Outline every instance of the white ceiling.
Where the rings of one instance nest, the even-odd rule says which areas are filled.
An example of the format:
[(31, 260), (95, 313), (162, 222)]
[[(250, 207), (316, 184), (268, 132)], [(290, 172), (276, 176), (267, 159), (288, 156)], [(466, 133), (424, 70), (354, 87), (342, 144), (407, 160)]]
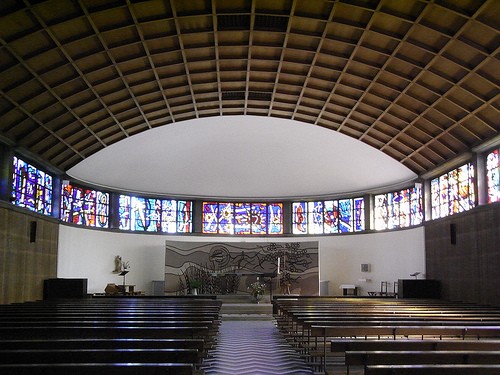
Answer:
[(267, 117), (245, 116), (226, 116), (191, 120), (160, 127), (143, 132), (112, 145), (87, 158), (68, 171), (68, 175), (76, 179), (104, 187), (142, 193), (187, 197), (249, 199), (261, 198), (270, 199), (333, 196), (393, 187), (414, 180), (418, 176), (406, 167), (382, 152), (360, 141), (337, 132), (316, 126), (295, 121)]

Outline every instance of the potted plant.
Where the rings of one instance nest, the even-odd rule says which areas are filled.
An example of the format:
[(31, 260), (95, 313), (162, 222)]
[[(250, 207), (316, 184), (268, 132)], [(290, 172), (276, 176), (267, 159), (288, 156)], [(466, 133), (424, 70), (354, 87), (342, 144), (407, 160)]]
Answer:
[(250, 284), (249, 288), (250, 292), (253, 297), (257, 302), (262, 299), (262, 297), (265, 291), (265, 284), (264, 284), (259, 281), (257, 281), (251, 284)]
[(201, 281), (197, 279), (190, 279), (188, 284), (189, 286), (190, 291), (192, 295), (196, 295), (198, 294), (198, 290), (201, 286)]

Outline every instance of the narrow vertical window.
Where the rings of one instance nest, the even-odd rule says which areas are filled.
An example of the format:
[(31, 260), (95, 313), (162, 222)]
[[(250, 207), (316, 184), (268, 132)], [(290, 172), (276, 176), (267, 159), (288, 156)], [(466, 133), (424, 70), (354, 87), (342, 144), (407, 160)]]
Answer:
[(486, 175), (487, 183), (488, 199), (488, 203), (500, 202), (500, 170), (499, 149), (497, 149), (488, 154), (486, 160)]
[(294, 202), (292, 205), (292, 234), (306, 234), (308, 233), (307, 229), (308, 225), (307, 208), (307, 202)]

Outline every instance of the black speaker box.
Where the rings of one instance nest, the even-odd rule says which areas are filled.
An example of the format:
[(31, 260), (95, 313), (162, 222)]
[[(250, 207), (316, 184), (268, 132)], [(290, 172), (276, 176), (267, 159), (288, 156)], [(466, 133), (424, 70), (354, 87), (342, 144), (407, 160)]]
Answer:
[(437, 280), (420, 279), (422, 280), (414, 279), (400, 279), (398, 282), (398, 298), (417, 298), (440, 299), (440, 282)]
[(50, 299), (67, 298), (85, 298), (87, 295), (87, 287), (88, 279), (70, 279), (56, 278), (54, 279), (50, 279), (44, 280), (44, 300)]

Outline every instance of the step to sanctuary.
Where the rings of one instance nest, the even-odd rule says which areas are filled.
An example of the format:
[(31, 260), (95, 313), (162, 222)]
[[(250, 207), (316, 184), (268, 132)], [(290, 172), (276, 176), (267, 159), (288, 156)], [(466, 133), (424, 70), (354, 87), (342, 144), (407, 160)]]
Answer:
[(249, 294), (236, 294), (230, 295), (217, 296), (217, 299), (221, 300), (222, 304), (220, 312), (222, 320), (272, 320), (272, 305), (270, 302), (269, 296), (263, 296), (262, 300), (257, 303)]

